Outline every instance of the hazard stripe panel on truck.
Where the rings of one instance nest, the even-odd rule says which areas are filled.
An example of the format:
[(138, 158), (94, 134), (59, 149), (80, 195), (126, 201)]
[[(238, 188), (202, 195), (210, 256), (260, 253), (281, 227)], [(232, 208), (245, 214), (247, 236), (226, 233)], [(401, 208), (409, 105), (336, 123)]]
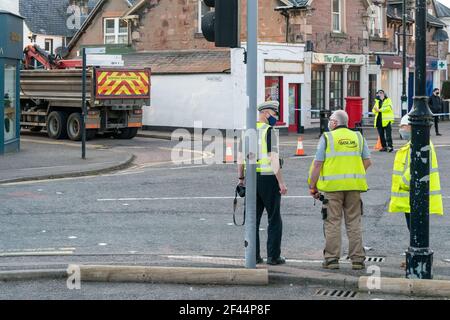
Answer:
[(128, 71), (114, 70), (96, 70), (96, 82), (97, 86), (96, 91), (96, 99), (105, 99), (124, 98), (129, 99), (134, 98), (141, 99), (150, 97), (150, 84), (149, 80), (150, 74), (149, 70)]

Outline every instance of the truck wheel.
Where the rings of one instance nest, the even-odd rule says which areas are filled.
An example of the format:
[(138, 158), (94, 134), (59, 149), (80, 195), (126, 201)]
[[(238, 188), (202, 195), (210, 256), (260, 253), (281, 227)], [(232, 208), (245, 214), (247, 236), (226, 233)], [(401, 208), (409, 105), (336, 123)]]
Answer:
[(132, 139), (136, 136), (138, 132), (138, 128), (124, 128), (120, 130), (121, 132), (114, 135), (115, 138), (120, 139)]
[(49, 114), (47, 121), (47, 132), (49, 137), (53, 139), (63, 139), (67, 137), (67, 113), (59, 111), (54, 111)]
[(81, 120), (81, 114), (76, 112), (71, 114), (70, 115), (67, 121), (67, 133), (70, 140), (75, 141), (79, 141), (82, 139)]

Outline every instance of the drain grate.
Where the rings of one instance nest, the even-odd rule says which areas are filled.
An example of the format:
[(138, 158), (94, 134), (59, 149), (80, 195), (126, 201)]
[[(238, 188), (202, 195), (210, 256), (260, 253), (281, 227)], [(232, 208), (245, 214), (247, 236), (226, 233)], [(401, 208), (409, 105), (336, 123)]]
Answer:
[(357, 292), (349, 290), (328, 289), (327, 289), (320, 289), (316, 291), (315, 296), (320, 296), (338, 298), (345, 298), (349, 299), (356, 298), (357, 296)]
[(385, 258), (383, 257), (366, 257), (365, 262), (378, 262), (380, 263), (385, 261)]
[[(365, 262), (373, 262), (380, 263), (385, 262), (386, 257), (370, 257), (370, 256), (365, 258)], [(350, 260), (349, 256), (345, 256), (343, 260), (348, 260), (346, 261)]]

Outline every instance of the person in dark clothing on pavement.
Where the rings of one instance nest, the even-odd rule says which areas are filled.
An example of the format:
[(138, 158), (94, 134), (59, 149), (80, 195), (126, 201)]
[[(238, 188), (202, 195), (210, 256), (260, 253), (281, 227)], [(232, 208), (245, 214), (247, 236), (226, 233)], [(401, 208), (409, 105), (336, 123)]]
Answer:
[[(259, 229), (264, 209), (267, 211), (268, 217), (267, 240), (267, 264), (272, 265), (277, 265), (286, 263), (285, 257), (281, 256), (282, 222), (280, 211), (281, 201), (281, 196), (287, 194), (287, 188), (283, 178), (279, 153), (278, 135), (277, 131), (274, 127), (278, 119), (279, 102), (275, 101), (268, 101), (258, 105), (259, 118), (257, 123), (258, 145), (259, 149), (256, 169), (257, 173), (256, 233), (256, 263), (261, 265), (264, 261), (260, 253), (260, 248)], [(241, 153), (238, 167), (239, 185), (245, 185), (245, 168), (242, 154)]]
[[(437, 114), (442, 113), (442, 100), (440, 96), (440, 90), (437, 88), (435, 88), (432, 95), (430, 96), (429, 101), (429, 106), (433, 114)], [(439, 132), (438, 124), (439, 122), (439, 116), (434, 116), (435, 132), (437, 137), (442, 135)]]

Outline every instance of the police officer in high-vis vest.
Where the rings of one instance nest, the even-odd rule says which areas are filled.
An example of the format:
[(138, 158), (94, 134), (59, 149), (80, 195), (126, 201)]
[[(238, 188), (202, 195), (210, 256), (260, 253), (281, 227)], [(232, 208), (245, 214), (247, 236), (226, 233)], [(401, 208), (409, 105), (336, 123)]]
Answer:
[(341, 227), (342, 217), (344, 217), (349, 243), (349, 257), (352, 262), (352, 269), (357, 270), (364, 269), (365, 253), (362, 241), (362, 227), (361, 223), (362, 209), (362, 204), (360, 193), (368, 190), (366, 179), (366, 170), (371, 165), (370, 152), (367, 143), (360, 132), (353, 131), (347, 128), (348, 124), (348, 114), (342, 110), (337, 110), (331, 115), (328, 126), (331, 132), (325, 132), (320, 141), (317, 150), (315, 159), (311, 167), (308, 182), (311, 195), (315, 198), (319, 197), (319, 191), (325, 193), (325, 197), (328, 201), (326, 217), (324, 214), (324, 232), (326, 242), (324, 252), (324, 261), (322, 266), (326, 269), (338, 269), (341, 252)]
[[(278, 149), (278, 141), (276, 132), (273, 126), (277, 123), (279, 103), (276, 101), (268, 101), (258, 106), (259, 116), (259, 120), (257, 123), (258, 141), (257, 176), (257, 199), (256, 212), (257, 216), (256, 235), (256, 260), (258, 264), (263, 263), (263, 259), (260, 253), (259, 228), (264, 209), (268, 212), (267, 246), (267, 264), (274, 265), (285, 263), (285, 258), (281, 256), (282, 222), (280, 211), (281, 195), (287, 194), (287, 188), (284, 181), (281, 170)], [(238, 165), (239, 184), (245, 184), (244, 168), (244, 164)]]
[[(410, 230), (410, 183), (411, 177), (410, 173), (411, 149), (411, 126), (409, 122), (409, 115), (405, 115), (401, 120), (399, 132), (403, 139), (407, 141), (407, 143), (397, 151), (394, 162), (392, 180), (391, 197), (388, 211), (394, 213), (400, 212), (405, 214), (408, 230)], [(443, 215), (443, 205), (437, 159), (434, 146), (430, 140), (430, 196), (429, 200), (430, 214)]]
[(372, 112), (376, 115), (374, 125), (375, 128), (377, 128), (381, 143), (382, 147), (381, 152), (393, 152), (392, 129), (392, 125), (394, 122), (394, 113), (392, 103), (392, 99), (388, 98), (383, 90), (379, 90), (376, 97), (374, 106)]

